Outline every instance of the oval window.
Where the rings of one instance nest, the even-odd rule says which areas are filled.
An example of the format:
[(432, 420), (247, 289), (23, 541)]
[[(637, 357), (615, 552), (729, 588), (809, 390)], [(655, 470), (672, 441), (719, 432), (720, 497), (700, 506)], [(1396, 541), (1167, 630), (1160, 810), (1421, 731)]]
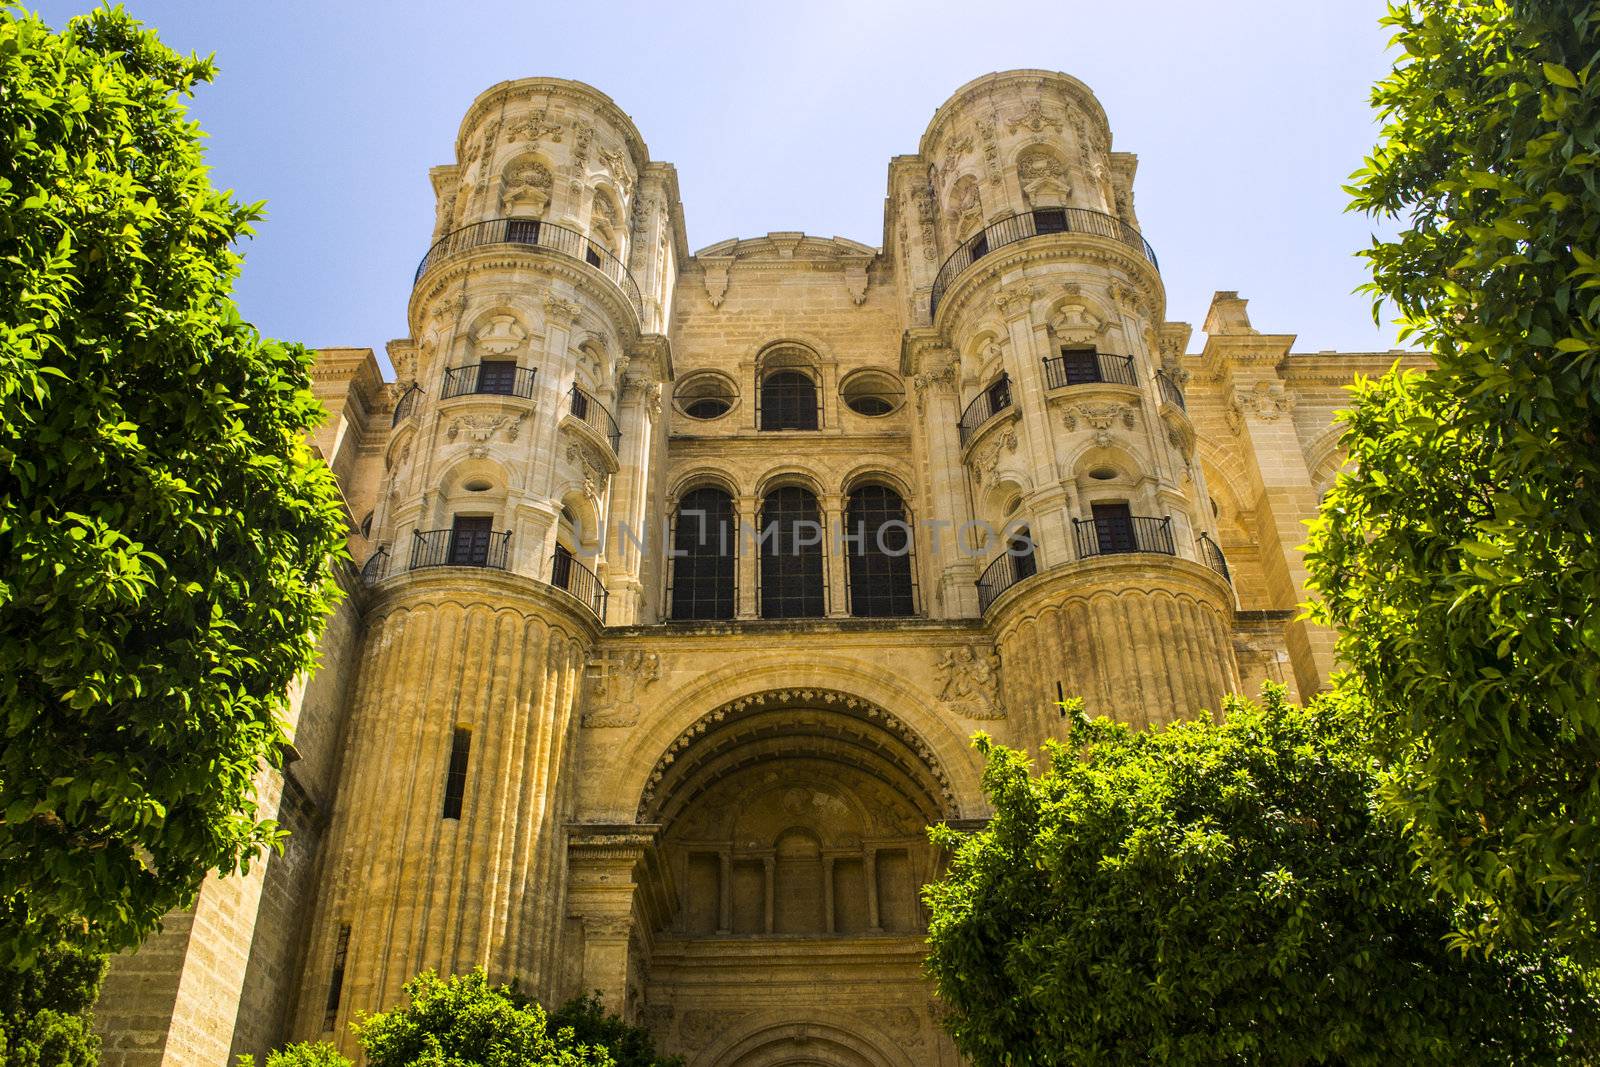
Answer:
[(737, 395), (731, 383), (721, 375), (705, 373), (692, 376), (674, 387), (674, 397), (677, 408), (683, 414), (691, 418), (704, 421), (719, 418), (732, 409)]
[(898, 379), (883, 372), (867, 371), (852, 375), (846, 379), (841, 388), (841, 393), (845, 403), (855, 413), (869, 417), (881, 417), (892, 413), (898, 409), (903, 401), (904, 391)]

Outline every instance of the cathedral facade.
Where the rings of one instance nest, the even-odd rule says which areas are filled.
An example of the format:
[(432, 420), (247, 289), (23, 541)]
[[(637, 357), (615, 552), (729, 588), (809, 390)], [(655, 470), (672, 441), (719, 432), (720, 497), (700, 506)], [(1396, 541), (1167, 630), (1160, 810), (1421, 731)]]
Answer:
[(1135, 155), (1113, 150), (1108, 119), (1087, 86), (1064, 74), (1022, 69), (971, 81), (937, 110), (915, 153), (890, 160), (881, 247), (787, 231), (689, 250), (674, 167), (652, 159), (634, 123), (604, 93), (571, 81), (535, 77), (492, 86), (466, 112), (451, 162), (430, 171), (438, 208), (385, 379), (370, 349), (320, 351), (314, 387), (331, 414), (314, 441), (339, 478), (350, 512), (353, 563), (316, 672), (296, 694), (286, 769), (261, 776), (261, 807), (293, 832), (285, 851), (206, 888), (137, 953), (117, 960), (97, 1011), (108, 1066), (216, 1065), (292, 1040), (328, 1038), (354, 1054), (350, 1020), (395, 1005), (416, 972), (482, 969), (551, 1005), (592, 988), (694, 1067), (958, 1065), (922, 970), (925, 918), (918, 891), (941, 867), (924, 829), (932, 822), (978, 827), (986, 815), (972, 733), (1029, 749), (1062, 731), (1061, 696), (1083, 697), (1089, 711), (1156, 726), (1272, 680), (1305, 697), (1327, 683), (1332, 636), (1301, 619), (1304, 525), (1342, 463), (1332, 418), (1353, 375), (1386, 370), (1395, 353), (1294, 353), (1292, 336), (1255, 330), (1237, 293), (1217, 293), (1198, 342), (1168, 314), (1159, 263), (1134, 210)]

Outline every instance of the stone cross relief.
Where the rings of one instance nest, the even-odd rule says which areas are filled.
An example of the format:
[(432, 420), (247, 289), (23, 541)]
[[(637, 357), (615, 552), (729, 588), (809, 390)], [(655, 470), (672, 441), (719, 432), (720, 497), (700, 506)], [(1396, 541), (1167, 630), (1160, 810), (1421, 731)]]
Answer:
[(586, 663), (587, 707), (580, 718), (582, 726), (590, 728), (612, 728), (634, 726), (639, 719), (641, 695), (659, 679), (662, 672), (660, 654), (636, 649), (599, 654)]
[(992, 651), (963, 646), (946, 652), (935, 668), (941, 684), (939, 696), (949, 709), (968, 718), (983, 720), (1004, 718), (1006, 713), (997, 696), (1001, 663), (998, 655)]

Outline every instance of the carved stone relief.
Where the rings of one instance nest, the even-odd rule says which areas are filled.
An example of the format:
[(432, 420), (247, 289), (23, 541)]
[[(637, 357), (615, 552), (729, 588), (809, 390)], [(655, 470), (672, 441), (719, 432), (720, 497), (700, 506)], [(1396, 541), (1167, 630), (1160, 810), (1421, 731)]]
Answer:
[(1077, 431), (1080, 420), (1085, 423), (1087, 428), (1093, 430), (1096, 444), (1102, 447), (1108, 446), (1114, 439), (1113, 429), (1120, 423), (1125, 430), (1133, 430), (1136, 425), (1136, 416), (1132, 407), (1119, 403), (1096, 404), (1080, 404), (1067, 407), (1063, 413), (1063, 425), (1070, 431)]
[(582, 726), (590, 728), (612, 728), (633, 726), (637, 723), (640, 711), (639, 701), (661, 676), (661, 661), (658, 653), (635, 649), (606, 653), (590, 659), (586, 665), (587, 706), (581, 718)]
[(935, 668), (940, 684), (939, 697), (951, 711), (971, 719), (988, 720), (1003, 718), (1007, 714), (997, 698), (1001, 665), (999, 657), (993, 651), (967, 646), (947, 651)]

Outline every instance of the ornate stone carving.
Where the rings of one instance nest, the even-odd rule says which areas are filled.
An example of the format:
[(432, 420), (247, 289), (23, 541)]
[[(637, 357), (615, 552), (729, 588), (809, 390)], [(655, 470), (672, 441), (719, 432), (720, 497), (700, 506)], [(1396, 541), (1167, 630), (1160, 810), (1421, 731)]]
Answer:
[(1041, 294), (1039, 287), (1029, 282), (1019, 282), (996, 292), (993, 299), (995, 309), (1003, 316), (1009, 317), (1026, 313), (1035, 299)]
[(935, 668), (941, 685), (939, 697), (951, 711), (971, 719), (988, 720), (1003, 718), (1006, 713), (997, 698), (999, 684), (1000, 658), (991, 650), (965, 646), (946, 652)]
[(1293, 410), (1295, 399), (1293, 394), (1287, 392), (1280, 382), (1257, 381), (1251, 388), (1236, 387), (1229, 407), (1230, 417), (1228, 421), (1233, 432), (1238, 433), (1242, 428), (1242, 418), (1249, 416), (1268, 422), (1275, 421)]
[(505, 439), (513, 443), (519, 435), (521, 426), (527, 417), (525, 412), (514, 416), (506, 415), (463, 415), (453, 418), (446, 431), (447, 439), (453, 442), (463, 435), (474, 444), (483, 445), (492, 440), (496, 433), (503, 430)]
[(662, 674), (660, 654), (634, 649), (597, 655), (586, 664), (587, 706), (581, 718), (582, 726), (590, 728), (613, 728), (633, 726), (637, 723), (640, 710), (639, 702), (644, 692), (652, 687)]
[(946, 175), (953, 172), (961, 157), (972, 148), (972, 139), (970, 135), (964, 135), (958, 138), (953, 138), (947, 143), (940, 172)]
[(573, 125), (574, 136), (573, 157), (574, 164), (580, 171), (587, 166), (588, 154), (593, 139), (594, 127), (587, 122), (577, 121)]
[(862, 305), (866, 299), (868, 280), (866, 265), (862, 263), (847, 265), (844, 270), (844, 279), (847, 292), (856, 306)]
[(990, 487), (998, 483), (999, 479), (998, 467), (1003, 454), (1015, 453), (1018, 445), (1018, 440), (1015, 431), (1008, 431), (983, 447), (975, 458), (973, 464), (974, 475), (981, 487)]
[(479, 353), (489, 355), (503, 355), (514, 352), (523, 346), (527, 338), (527, 332), (510, 313), (493, 316), (486, 325), (480, 329), (475, 338), (475, 347)]
[(569, 328), (575, 323), (584, 309), (581, 304), (552, 295), (546, 298), (544, 305), (547, 320), (550, 324)]
[(566, 452), (566, 460), (577, 468), (581, 476), (583, 495), (592, 502), (598, 503), (608, 484), (611, 468), (604, 458), (587, 442), (572, 441), (568, 446)]
[(708, 263), (705, 267), (705, 284), (708, 300), (714, 308), (720, 308), (728, 288), (731, 261), (724, 261), (719, 263)]
[(515, 161), (507, 167), (504, 175), (502, 191), (502, 204), (507, 209), (524, 206), (535, 215), (542, 215), (549, 206), (553, 182), (553, 176), (547, 166), (537, 160), (526, 159)]
[(1058, 155), (1046, 146), (1036, 145), (1024, 150), (1018, 160), (1018, 176), (1024, 198), (1030, 207), (1057, 207), (1070, 202), (1071, 186), (1066, 167)]
[(1089, 428), (1095, 431), (1094, 438), (1097, 445), (1106, 448), (1114, 439), (1113, 428), (1120, 423), (1125, 430), (1133, 430), (1136, 425), (1136, 416), (1132, 407), (1119, 403), (1098, 404), (1083, 404), (1068, 406), (1063, 413), (1063, 423), (1069, 431), (1075, 431), (1081, 419)]
[(979, 120), (976, 125), (983, 144), (983, 157), (988, 178), (992, 184), (1001, 185), (1003, 178), (1000, 163), (999, 151), (995, 136), (996, 126), (992, 120)]
[(626, 157), (622, 153), (603, 148), (598, 151), (599, 160), (606, 168), (625, 197), (631, 195), (633, 184), (633, 180), (629, 172)]
[(981, 200), (976, 179), (967, 174), (957, 181), (951, 192), (951, 208), (956, 220), (958, 238), (970, 229), (982, 224), (982, 209)]
[(1039, 99), (1032, 99), (1025, 104), (1023, 111), (1006, 118), (1007, 131), (1014, 133), (1020, 127), (1038, 133), (1048, 127), (1060, 133), (1063, 129), (1063, 122), (1059, 118), (1046, 114)]
[(512, 143), (523, 141), (536, 143), (547, 138), (554, 143), (561, 143), (564, 127), (548, 118), (547, 110), (543, 109), (529, 114), (513, 123), (507, 130), (507, 140)]

